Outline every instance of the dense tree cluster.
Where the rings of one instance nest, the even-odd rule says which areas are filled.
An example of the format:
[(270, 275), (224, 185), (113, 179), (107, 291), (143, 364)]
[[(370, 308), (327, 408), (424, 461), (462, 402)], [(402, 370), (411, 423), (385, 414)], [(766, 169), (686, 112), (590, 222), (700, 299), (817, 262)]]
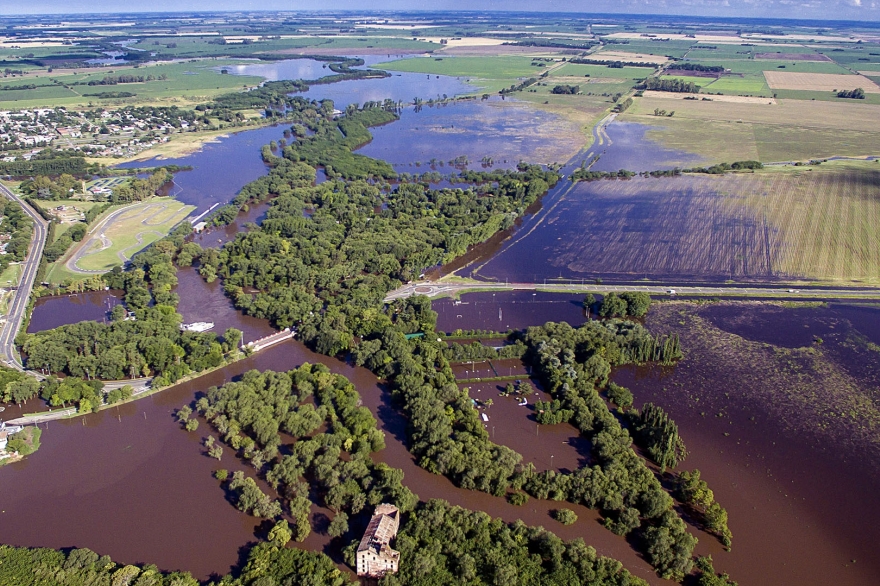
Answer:
[(5, 255), (0, 256), (0, 274), (4, 271), (11, 262), (20, 262), (26, 257), (33, 230), (33, 221), (17, 203), (4, 197), (0, 199), (0, 244), (5, 244)]
[(684, 169), (684, 172), (693, 173), (718, 174), (723, 174), (728, 171), (735, 170), (748, 170), (763, 169), (763, 164), (758, 161), (749, 160), (747, 161), (739, 161), (732, 163), (721, 163), (708, 167), (699, 167)]
[(188, 249), (184, 243), (184, 235), (192, 229), (186, 224), (132, 259), (132, 270), (125, 272), (118, 267), (102, 277), (109, 287), (125, 290), (125, 304), (134, 314), (131, 319), (120, 305), (111, 313), (112, 321), (108, 323), (86, 321), (32, 334), (21, 333), (15, 341), (27, 357), (25, 362), (31, 369), (89, 379), (112, 380), (154, 375), (154, 386), (163, 387), (186, 375), (221, 365), (228, 353), (235, 352), (242, 336), (239, 331), (231, 328), (221, 338), (210, 332), (199, 333), (180, 330), (181, 316), (176, 311), (178, 297), (170, 291), (178, 282), (172, 258)]
[(580, 91), (580, 87), (577, 85), (571, 85), (561, 84), (555, 86), (551, 89), (551, 93), (554, 94), (568, 95), (569, 94), (578, 94)]
[(723, 544), (729, 548), (732, 542), (732, 533), (728, 527), (727, 522), (728, 518), (727, 511), (715, 501), (713, 492), (705, 481), (701, 479), (699, 469), (692, 472), (683, 471), (677, 476), (675, 486), (675, 496), (683, 503), (701, 516), (704, 522), (705, 528), (719, 537)]
[(499, 171), (479, 173), (484, 182), (470, 188), (429, 190), (423, 184), (401, 183), (392, 193), (384, 193), (378, 186), (362, 181), (328, 181), (316, 186), (302, 186), (311, 178), (304, 163), (286, 163), (277, 165), (267, 177), (245, 188), (248, 197), (259, 198), (278, 193), (259, 229), (240, 234), (218, 253), (201, 257), (201, 273), (208, 279), (221, 275), (236, 306), (253, 316), (269, 319), (279, 328), (297, 325), (303, 338), (330, 355), (351, 348), (352, 336), (381, 331), (390, 321), (378, 310), (387, 291), (416, 277), (427, 268), (464, 254), (469, 247), (512, 225), (514, 220), (554, 182), (557, 174), (529, 165), (517, 172)]
[(649, 294), (644, 292), (624, 292), (619, 294), (614, 292), (611, 292), (604, 296), (598, 308), (598, 314), (602, 317), (644, 317), (650, 308), (651, 298)]
[(637, 443), (646, 449), (651, 458), (660, 466), (661, 472), (665, 472), (666, 468), (676, 466), (683, 461), (687, 453), (683, 440), (679, 436), (677, 426), (662, 408), (651, 403), (646, 403), (641, 410), (635, 410), (630, 413), (630, 417), (633, 424), (633, 430)]
[[(74, 549), (62, 551), (43, 548), (29, 548), (0, 545), (0, 583), (9, 585), (48, 584), (59, 586), (199, 586), (200, 582), (196, 580), (187, 572), (163, 572), (151, 565), (124, 565), (115, 563), (107, 556), (100, 556), (89, 549)], [(212, 583), (227, 586), (265, 586), (269, 584), (312, 584), (324, 586), (342, 586), (353, 585), (330, 558), (322, 553), (279, 547), (270, 543), (260, 543), (249, 550), (246, 562), (239, 576), (227, 575)]]
[(163, 378), (155, 384), (161, 387), (186, 375), (222, 364), (226, 353), (233, 349), (215, 334), (180, 331), (180, 317), (172, 306), (158, 305), (134, 310), (136, 319), (119, 319), (106, 323), (87, 321), (67, 325), (33, 334), (21, 334), (16, 341), (27, 356), (26, 363), (29, 368), (78, 377), (114, 380), (152, 375)]
[[(236, 472), (229, 483), (229, 489), (236, 493), (237, 508), (258, 517), (275, 518), (282, 514), (281, 502), (293, 518), (293, 536), (298, 542), (304, 540), (311, 530), (309, 519), (310, 498), (317, 495), (318, 501), (337, 512), (334, 529), (340, 536), (348, 530), (348, 514), (358, 514), (368, 505), (391, 501), (404, 511), (411, 510), (418, 498), (402, 484), (403, 472), (371, 461), (370, 454), (384, 447), (384, 439), (370, 411), (360, 405), (360, 397), (353, 385), (343, 376), (331, 373), (324, 365), (305, 365), (286, 373), (249, 371), (239, 381), (212, 388), (196, 402), (196, 408), (222, 437), (223, 441), (251, 463), (277, 493), (278, 499), (264, 493), (253, 479)], [(296, 439), (281, 455), (282, 433)], [(316, 433), (321, 426), (326, 426), (324, 432)], [(181, 410), (188, 417), (188, 406)]]
[(861, 88), (857, 88), (852, 90), (842, 90), (837, 93), (837, 97), (841, 98), (856, 99), (865, 99), (866, 95), (864, 90)]
[(625, 67), (654, 67), (653, 64), (640, 61), (615, 61), (599, 60), (580, 57), (576, 57), (569, 60), (570, 63), (578, 64), (599, 65), (603, 65), (608, 67), (617, 69)]
[(637, 173), (623, 169), (621, 169), (615, 172), (613, 171), (608, 172), (600, 171), (590, 171), (583, 167), (581, 167), (574, 171), (570, 177), (571, 181), (588, 181), (605, 180), (628, 179), (636, 175)]
[(718, 73), (723, 73), (726, 69), (722, 66), (715, 66), (698, 63), (683, 61), (677, 61), (670, 68), (675, 70), (707, 72)]
[(643, 586), (645, 582), (629, 573), (618, 561), (598, 555), (594, 548), (585, 545), (582, 539), (565, 541), (541, 527), (530, 527), (519, 521), (510, 525), (481, 512), (469, 511), (440, 500), (433, 500), (418, 507), (401, 527), (395, 546), (401, 553), (401, 564), (399, 573), (386, 576), (380, 583), (384, 586), (423, 586), (460, 583), (481, 586), (516, 584), (607, 586)]
[(701, 86), (697, 85), (693, 82), (690, 82), (675, 78), (669, 79), (664, 79), (656, 77), (649, 77), (635, 86), (637, 89), (648, 90), (662, 91), (680, 93), (699, 93)]
[(158, 189), (173, 179), (173, 175), (164, 168), (160, 168), (154, 172), (148, 177), (143, 179), (137, 178), (132, 179), (125, 183), (114, 188), (110, 198), (111, 203), (126, 203), (140, 201), (144, 200), (155, 195)]

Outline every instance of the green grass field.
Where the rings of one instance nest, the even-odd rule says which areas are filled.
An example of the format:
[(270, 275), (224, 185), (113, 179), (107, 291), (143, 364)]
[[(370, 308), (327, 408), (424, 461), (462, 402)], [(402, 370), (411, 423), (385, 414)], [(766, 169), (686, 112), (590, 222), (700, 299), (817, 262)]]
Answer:
[(490, 57), (435, 57), (431, 56), (406, 59), (378, 64), (374, 67), (392, 71), (415, 72), (493, 80), (536, 77), (548, 69), (531, 66), (533, 60), (529, 57), (510, 56)]
[(21, 264), (10, 264), (0, 275), (0, 287), (6, 288), (18, 285), (21, 274)]
[[(156, 103), (207, 99), (219, 94), (259, 84), (262, 77), (223, 75), (218, 68), (235, 62), (227, 60), (204, 60), (194, 62), (165, 64), (137, 67), (102, 68), (94, 73), (83, 73), (59, 75), (43, 73), (38, 77), (17, 78), (0, 81), (0, 86), (18, 86), (24, 83), (35, 84), (37, 88), (30, 90), (0, 90), (0, 109), (15, 109), (45, 106), (81, 106), (90, 104)], [(155, 76), (156, 80), (140, 83), (128, 83), (112, 85), (74, 85), (120, 75)], [(136, 97), (103, 99), (93, 95), (102, 92), (133, 92)], [(166, 79), (157, 79), (164, 75)]]
[(187, 205), (170, 198), (157, 198), (128, 208), (107, 223), (94, 229), (86, 239), (84, 246), (86, 251), (76, 264), (82, 270), (109, 270), (122, 264), (123, 260), (120, 256), (128, 258), (168, 233), (172, 227), (187, 216), (196, 207)]
[(391, 52), (395, 50), (417, 50), (428, 51), (440, 48), (438, 43), (415, 41), (410, 37), (392, 38), (388, 32), (384, 32), (382, 38), (366, 34), (355, 37), (301, 37), (259, 40), (251, 44), (228, 44), (221, 47), (216, 44), (219, 35), (151, 37), (143, 39), (132, 47), (157, 53), (163, 58), (178, 58), (201, 57), (220, 54), (236, 57), (251, 57), (258, 53), (291, 51), (311, 47), (325, 51), (329, 49), (386, 48)]
[(581, 77), (589, 74), (591, 78), (611, 78), (629, 80), (633, 80), (642, 79), (652, 74), (656, 70), (652, 67), (635, 67), (611, 68), (601, 65), (593, 65), (566, 63), (553, 71), (550, 77), (564, 76)]
[(802, 160), (835, 156), (863, 156), (880, 154), (880, 129), (873, 121), (880, 118), (880, 105), (869, 104), (864, 100), (850, 100), (846, 103), (796, 100), (781, 100), (777, 105), (655, 98), (636, 98), (633, 105), (623, 114), (622, 119), (647, 124), (657, 123), (653, 111), (658, 108), (676, 112), (673, 118), (663, 118), (663, 130), (650, 131), (649, 137), (670, 147), (698, 154), (713, 162), (730, 162), (740, 160), (759, 160), (763, 162)]

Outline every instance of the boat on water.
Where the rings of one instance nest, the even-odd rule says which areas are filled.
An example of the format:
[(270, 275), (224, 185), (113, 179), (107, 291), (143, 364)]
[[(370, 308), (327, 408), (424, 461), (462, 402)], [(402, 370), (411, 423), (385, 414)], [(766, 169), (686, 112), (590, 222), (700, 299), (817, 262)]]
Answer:
[(181, 324), (180, 328), (184, 331), (197, 332), (202, 332), (207, 331), (211, 329), (215, 326), (214, 322), (196, 322), (189, 324)]

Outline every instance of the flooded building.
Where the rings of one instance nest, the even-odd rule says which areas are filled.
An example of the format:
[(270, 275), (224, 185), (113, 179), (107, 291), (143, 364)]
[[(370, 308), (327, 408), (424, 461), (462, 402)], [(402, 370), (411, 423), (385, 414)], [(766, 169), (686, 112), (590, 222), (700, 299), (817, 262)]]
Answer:
[(390, 541), (396, 537), (399, 526), (400, 512), (396, 506), (385, 503), (378, 505), (361, 541), (357, 551), (357, 575), (363, 577), (380, 578), (388, 573), (396, 573), (398, 569), (400, 553), (389, 546)]

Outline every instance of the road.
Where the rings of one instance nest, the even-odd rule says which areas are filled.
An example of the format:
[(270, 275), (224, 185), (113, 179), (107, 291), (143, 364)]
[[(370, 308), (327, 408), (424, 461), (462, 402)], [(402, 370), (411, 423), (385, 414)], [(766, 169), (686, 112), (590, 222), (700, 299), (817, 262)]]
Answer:
[(26, 258), (22, 264), (22, 272), (19, 285), (10, 304), (6, 321), (0, 334), (0, 354), (9, 365), (19, 370), (23, 370), (20, 358), (15, 347), (14, 340), (20, 329), (23, 322), (26, 310), (47, 237), (48, 223), (29, 205), (0, 183), (0, 191), (4, 196), (17, 202), (34, 221), (34, 227), (31, 244)]
[(654, 284), (650, 285), (614, 284), (603, 285), (584, 283), (503, 283), (474, 281), (465, 283), (459, 282), (433, 282), (425, 281), (408, 284), (389, 293), (385, 299), (385, 303), (398, 299), (406, 298), (415, 295), (424, 295), (428, 297), (453, 296), (469, 291), (484, 291), (533, 290), (567, 292), (592, 292), (597, 293), (620, 292), (646, 292), (653, 295), (669, 295), (672, 290), (675, 295), (690, 296), (746, 297), (783, 297), (787, 299), (821, 300), (838, 299), (880, 299), (880, 290), (874, 288), (856, 289), (794, 288), (783, 286), (711, 285), (701, 285), (689, 286)]

